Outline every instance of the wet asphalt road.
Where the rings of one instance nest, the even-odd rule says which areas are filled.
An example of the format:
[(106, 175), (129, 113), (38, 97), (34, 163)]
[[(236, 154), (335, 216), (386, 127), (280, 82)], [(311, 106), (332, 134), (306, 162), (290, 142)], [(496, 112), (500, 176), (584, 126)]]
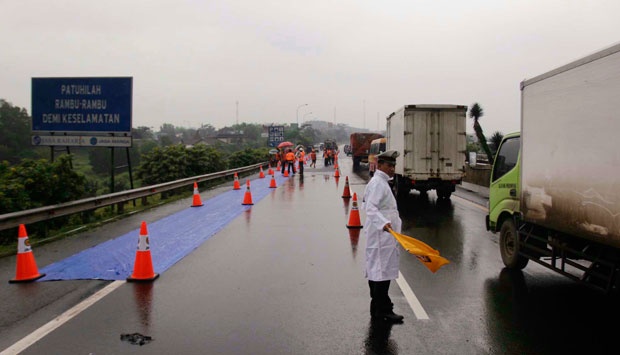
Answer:
[[(166, 272), (152, 284), (118, 284), (102, 281), (39, 282), (26, 285), (3, 285), (0, 289), (2, 320), (0, 328), (0, 349), (5, 349), (100, 289), (117, 285), (117, 289), (25, 350), (24, 354), (111, 354), (134, 353), (165, 354), (478, 354), (541, 354), (572, 353), (582, 350), (592, 353), (615, 353), (615, 328), (604, 325), (604, 321), (620, 314), (617, 300), (595, 293), (531, 263), (521, 274), (503, 271), (497, 245), (497, 236), (484, 230), (485, 199), (460, 188), (449, 203), (437, 203), (433, 192), (425, 199), (413, 193), (400, 207), (404, 233), (422, 240), (439, 250), (452, 262), (433, 275), (409, 254), (401, 253), (401, 273), (429, 318), (420, 320), (396, 281), (392, 283), (390, 293), (397, 312), (406, 316), (403, 324), (390, 325), (370, 322), (368, 286), (363, 274), (365, 237), (363, 231), (358, 237), (347, 228), (349, 205), (341, 198), (346, 175), (350, 180), (350, 189), (361, 198), (367, 179), (366, 173), (352, 174), (350, 158), (340, 157), (341, 178), (337, 180), (331, 167), (307, 168), (303, 178), (295, 175)], [(188, 199), (153, 209), (65, 240), (41, 246), (34, 251), (40, 267), (137, 228), (141, 220), (154, 220), (188, 207), (192, 202)], [(13, 276), (15, 258), (2, 258), (0, 262), (0, 276), (7, 280)], [(141, 346), (121, 339), (121, 335), (134, 333), (153, 338)], [(231, 188), (224, 186), (201, 193), (203, 202), (208, 204), (208, 197)]]

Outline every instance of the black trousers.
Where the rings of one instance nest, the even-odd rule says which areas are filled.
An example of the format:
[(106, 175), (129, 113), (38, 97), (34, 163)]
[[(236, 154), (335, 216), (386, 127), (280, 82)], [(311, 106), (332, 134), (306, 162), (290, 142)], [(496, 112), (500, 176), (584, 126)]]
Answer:
[(370, 290), (371, 303), (370, 310), (371, 315), (379, 313), (390, 312), (393, 308), (393, 304), (388, 294), (390, 284), (390, 280), (382, 281), (369, 281), (368, 282)]

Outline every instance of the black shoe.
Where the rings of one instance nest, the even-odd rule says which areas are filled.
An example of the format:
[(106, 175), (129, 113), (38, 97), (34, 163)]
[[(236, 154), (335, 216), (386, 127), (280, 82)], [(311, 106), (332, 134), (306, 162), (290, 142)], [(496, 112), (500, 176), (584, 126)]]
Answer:
[(388, 312), (378, 312), (373, 314), (372, 317), (374, 319), (379, 319), (390, 322), (395, 323), (402, 323), (404, 318), (402, 315), (395, 314), (392, 310)]

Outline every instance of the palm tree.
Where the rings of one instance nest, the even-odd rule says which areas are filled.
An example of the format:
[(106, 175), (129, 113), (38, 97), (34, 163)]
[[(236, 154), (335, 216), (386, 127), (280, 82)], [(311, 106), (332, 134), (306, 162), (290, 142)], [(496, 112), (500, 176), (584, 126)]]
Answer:
[(490, 139), (491, 144), (492, 142), (493, 148), (493, 153), (496, 153), (503, 138), (503, 134), (501, 132), (497, 131), (496, 132), (495, 131)]
[(493, 156), (489, 148), (485, 137), (482, 129), (479, 123), (479, 120), (484, 114), (483, 108), (476, 102), (472, 106), (469, 113), (469, 117), (474, 119), (474, 129), (479, 142), (483, 150), (486, 154), (488, 158), (489, 164), (493, 165)]

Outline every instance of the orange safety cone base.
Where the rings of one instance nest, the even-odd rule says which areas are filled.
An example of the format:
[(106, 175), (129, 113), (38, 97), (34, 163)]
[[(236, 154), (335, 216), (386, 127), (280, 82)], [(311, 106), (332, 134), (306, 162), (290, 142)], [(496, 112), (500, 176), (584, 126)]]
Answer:
[(159, 274), (154, 273), (152, 263), (151, 255), (150, 251), (137, 251), (136, 256), (133, 273), (127, 280), (131, 282), (138, 281), (152, 281), (158, 278)]
[(203, 203), (202, 203), (199, 195), (195, 194), (193, 198), (193, 202), (191, 206), (192, 207), (199, 207), (203, 206)]
[(9, 280), (9, 283), (23, 283), (32, 282), (37, 280), (45, 276), (47, 274), (40, 274), (36, 277), (27, 279), (15, 279)]
[(253, 205), (252, 197), (250, 192), (249, 191), (245, 193), (243, 203), (242, 201), (242, 205)]
[(130, 277), (125, 280), (128, 282), (151, 282), (157, 279), (160, 275), (156, 273), (155, 273), (153, 277), (149, 278), (136, 278)]
[(39, 273), (32, 252), (28, 252), (18, 256), (17, 264), (17, 268), (16, 275), (14, 279), (9, 280), (9, 283), (22, 283), (35, 281), (47, 275)]

